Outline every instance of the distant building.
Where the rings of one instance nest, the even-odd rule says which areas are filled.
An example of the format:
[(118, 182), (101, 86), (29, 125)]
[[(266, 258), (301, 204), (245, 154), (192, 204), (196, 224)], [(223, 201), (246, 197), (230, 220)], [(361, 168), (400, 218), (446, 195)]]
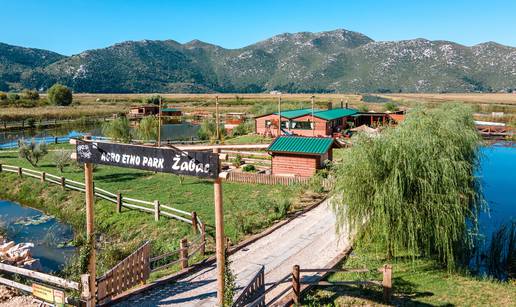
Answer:
[(332, 149), (341, 146), (332, 138), (305, 137), (293, 136), (280, 136), (275, 139), (267, 149), (272, 158), (271, 161), (271, 171), (273, 175), (282, 176), (286, 176), (309, 177), (314, 175), (318, 169), (322, 169), (325, 165), (325, 161), (334, 159)]
[(135, 106), (131, 107), (128, 116), (133, 118), (137, 118), (152, 115), (157, 115), (159, 111), (159, 106), (153, 105), (142, 105), (140, 106)]
[(229, 133), (236, 127), (241, 124), (245, 122), (246, 118), (246, 113), (240, 112), (229, 112), (224, 115), (224, 129)]
[(161, 113), (162, 116), (177, 117), (182, 116), (182, 111), (176, 108), (172, 108), (166, 107), (168, 108), (162, 108)]
[(335, 108), (337, 109), (321, 110), (303, 109), (285, 111), (281, 112), (281, 133), (278, 127), (280, 114), (278, 112), (255, 117), (255, 127), (256, 133), (272, 137), (283, 135), (313, 136), (322, 137), (333, 136), (334, 133), (338, 133), (343, 130), (348, 128), (353, 120), (353, 115), (358, 114), (357, 110), (346, 108)]

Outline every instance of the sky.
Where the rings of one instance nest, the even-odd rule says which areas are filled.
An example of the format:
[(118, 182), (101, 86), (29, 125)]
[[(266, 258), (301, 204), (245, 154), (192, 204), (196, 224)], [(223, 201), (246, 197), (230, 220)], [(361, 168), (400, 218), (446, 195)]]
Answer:
[(516, 0), (492, 0), (486, 1), (468, 0), (386, 0), (382, 1), (364, 0), (318, 0), (243, 0), (239, 1), (177, 0), (38, 0), (0, 0), (0, 42), (9, 44), (50, 50), (66, 55), (76, 54), (86, 50), (106, 47), (123, 41), (148, 39), (155, 40), (172, 39), (182, 43), (197, 39), (227, 48), (239, 48), (281, 33), (306, 31), (315, 32), (332, 30), (341, 28), (362, 33), (376, 40), (398, 40), (420, 38), (435, 40), (449, 40), (469, 46), (488, 41), (494, 41), (505, 45), (516, 46)]

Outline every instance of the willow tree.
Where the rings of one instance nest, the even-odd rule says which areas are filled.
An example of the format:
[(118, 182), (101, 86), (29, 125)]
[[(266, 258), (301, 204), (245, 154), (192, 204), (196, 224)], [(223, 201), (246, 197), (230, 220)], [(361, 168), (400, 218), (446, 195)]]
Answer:
[(336, 180), (334, 208), (337, 214), (338, 226), (349, 225), (359, 238), (383, 243), (388, 259), (402, 249), (415, 256), (436, 256), (451, 269), (455, 266), (460, 244), (468, 238), (468, 225), (476, 226), (478, 212), (483, 204), (478, 182), (474, 175), (474, 170), (478, 163), (479, 136), (474, 126), (471, 110), (460, 105), (446, 105), (435, 109), (416, 109), (409, 113), (404, 121), (398, 127), (387, 129), (380, 137), (372, 138), (362, 135), (357, 138), (353, 147), (345, 152), (342, 163), (336, 165)]
[(159, 123), (157, 118), (154, 116), (148, 116), (143, 118), (140, 122), (138, 127), (136, 130), (136, 134), (139, 139), (144, 141), (148, 141), (157, 140), (158, 134)]

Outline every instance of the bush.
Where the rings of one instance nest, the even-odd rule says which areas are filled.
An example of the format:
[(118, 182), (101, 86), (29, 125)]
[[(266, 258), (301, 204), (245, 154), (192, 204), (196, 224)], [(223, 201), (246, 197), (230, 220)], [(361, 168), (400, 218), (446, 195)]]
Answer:
[(61, 150), (54, 152), (53, 157), (54, 162), (58, 170), (62, 173), (63, 173), (64, 167), (68, 166), (71, 162), (71, 152), (67, 150)]
[(141, 140), (144, 141), (153, 141), (158, 139), (158, 128), (159, 124), (158, 119), (154, 116), (147, 116), (141, 119), (137, 129), (136, 130), (136, 137)]
[(253, 132), (254, 126), (254, 122), (252, 121), (245, 121), (237, 126), (233, 129), (232, 134), (233, 136), (237, 136), (246, 135), (252, 132)]
[(132, 138), (131, 133), (129, 120), (125, 117), (119, 117), (111, 121), (106, 122), (102, 127), (102, 131), (105, 136), (111, 138), (112, 140), (126, 143), (130, 142)]
[(4, 101), (7, 100), (7, 94), (3, 92), (0, 92), (0, 101)]
[[(211, 140), (212, 142), (216, 141), (217, 128), (215, 120), (211, 119), (207, 119), (202, 122), (200, 127), (198, 131), (198, 136), (200, 140)], [(226, 135), (226, 131), (223, 126), (224, 125), (220, 125), (219, 128), (219, 139), (223, 139)]]
[(39, 93), (37, 91), (33, 90), (32, 90), (27, 89), (23, 91), (23, 97), (24, 99), (33, 100), (37, 100), (41, 97), (39, 97)]
[(67, 106), (71, 104), (73, 99), (73, 96), (71, 90), (67, 87), (63, 85), (59, 84), (54, 84), (48, 91), (48, 100), (53, 104), (61, 106)]
[(46, 143), (36, 143), (34, 139), (27, 145), (24, 140), (21, 140), (19, 149), (18, 153), (20, 158), (26, 159), (32, 166), (36, 166), (40, 159), (45, 156), (48, 152)]
[(7, 97), (7, 98), (9, 101), (9, 102), (13, 103), (19, 100), (20, 100), (20, 95), (19, 95), (15, 93), (9, 93)]
[(245, 165), (243, 168), (242, 168), (244, 172), (255, 172), (256, 170), (255, 166), (250, 164)]
[(384, 107), (385, 111), (394, 112), (399, 110), (398, 105), (396, 103), (392, 102), (388, 102), (386, 103), (385, 103)]
[(152, 95), (154, 96), (147, 97), (143, 99), (143, 103), (158, 105), (160, 101), (162, 98), (160, 95)]

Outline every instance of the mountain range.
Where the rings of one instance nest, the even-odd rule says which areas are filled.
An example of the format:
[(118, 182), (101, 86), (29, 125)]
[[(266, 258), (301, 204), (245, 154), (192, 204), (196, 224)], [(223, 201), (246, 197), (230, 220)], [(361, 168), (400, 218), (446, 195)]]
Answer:
[(76, 92), (105, 93), (172, 92), (266, 92), (274, 90), (286, 92), (463, 92), (516, 91), (516, 48), (489, 42), (469, 47), (448, 41), (433, 41), (422, 39), (395, 41), (375, 41), (360, 33), (340, 29), (332, 31), (314, 33), (306, 32), (281, 34), (239, 49), (227, 49), (197, 40), (182, 44), (172, 40), (157, 40), (127, 41), (104, 48), (85, 51), (77, 55), (67, 56), (45, 50), (19, 47), (0, 43), (0, 91), (28, 88), (44, 91), (57, 82), (67, 85)]

